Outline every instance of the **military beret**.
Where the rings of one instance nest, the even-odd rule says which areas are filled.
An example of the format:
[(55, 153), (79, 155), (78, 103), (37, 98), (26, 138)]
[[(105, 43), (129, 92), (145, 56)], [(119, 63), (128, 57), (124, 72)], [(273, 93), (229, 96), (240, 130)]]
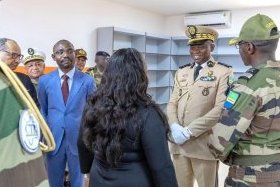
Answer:
[(217, 39), (218, 35), (218, 32), (212, 28), (204, 26), (201, 26), (189, 25), (186, 30), (185, 32), (188, 38), (189, 38), (188, 43), (189, 44), (193, 44), (191, 43), (207, 40), (212, 40), (213, 42)]
[(77, 49), (75, 50), (75, 54), (77, 58), (81, 57), (85, 57), (87, 60), (87, 54), (85, 50), (81, 48), (82, 49)]
[(239, 34), (239, 37), (237, 38), (232, 39), (229, 41), (229, 45), (233, 45), (237, 44), (241, 41), (258, 41), (275, 39), (280, 37), (278, 29), (274, 21), (269, 17), (265, 15), (257, 14), (257, 15), (250, 17), (243, 25)]
[(23, 63), (24, 65), (33, 60), (42, 60), (44, 62), (46, 58), (46, 57), (45, 53), (35, 48), (30, 48), (26, 49), (23, 53)]

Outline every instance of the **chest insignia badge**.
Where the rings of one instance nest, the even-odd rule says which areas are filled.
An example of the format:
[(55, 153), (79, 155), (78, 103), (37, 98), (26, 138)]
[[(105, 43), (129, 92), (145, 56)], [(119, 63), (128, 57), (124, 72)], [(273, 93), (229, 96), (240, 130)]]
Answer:
[(179, 96), (183, 95), (182, 94), (182, 89), (179, 89)]
[(209, 89), (210, 88), (206, 87), (202, 90), (202, 95), (205, 96), (209, 95)]

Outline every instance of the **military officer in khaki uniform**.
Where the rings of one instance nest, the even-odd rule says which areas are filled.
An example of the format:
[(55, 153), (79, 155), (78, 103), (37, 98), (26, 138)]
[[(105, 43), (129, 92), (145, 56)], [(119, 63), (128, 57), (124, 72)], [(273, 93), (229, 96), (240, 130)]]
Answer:
[(83, 71), (85, 67), (87, 59), (87, 54), (85, 50), (81, 48), (80, 49), (76, 49), (75, 52), (75, 66), (78, 70)]
[(226, 98), (225, 93), (228, 87), (228, 81), (229, 77), (232, 73), (230, 66), (215, 61), (211, 54), (215, 47), (214, 43), (219, 34), (212, 28), (199, 26), (189, 26), (186, 31), (186, 34), (189, 38), (190, 54), (193, 62), (182, 67), (175, 73), (174, 89), (167, 107), (167, 113), (171, 131), (171, 138), (173, 142), (171, 145), (171, 151), (173, 158), (178, 183), (180, 187), (192, 187), (196, 178), (199, 187), (213, 187), (217, 186), (217, 179), (218, 161), (213, 157), (208, 148), (207, 144), (209, 132), (212, 126), (216, 124), (221, 112), (222, 106)]
[(104, 71), (107, 66), (108, 60), (110, 56), (107, 52), (103, 51), (98, 51), (95, 56), (95, 61), (96, 65), (94, 67), (90, 68), (86, 71), (86, 73), (94, 77), (97, 87), (100, 85), (102, 76)]
[(37, 92), (38, 84), (38, 78), (44, 74), (45, 66), (45, 61), (46, 57), (45, 53), (35, 48), (29, 48), (25, 50), (23, 54), (23, 63), (28, 76), (29, 76)]

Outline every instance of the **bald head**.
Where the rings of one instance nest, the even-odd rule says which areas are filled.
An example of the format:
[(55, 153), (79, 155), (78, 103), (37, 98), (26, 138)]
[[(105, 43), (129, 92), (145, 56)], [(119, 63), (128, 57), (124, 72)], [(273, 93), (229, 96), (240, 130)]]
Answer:
[(5, 38), (0, 38), (0, 60), (7, 64), (12, 70), (15, 70), (20, 62), (21, 58), (22, 58), (21, 51), (20, 47), (19, 46), (16, 41), (11, 39)]
[(0, 51), (5, 50), (9, 50), (9, 46), (10, 48), (12, 45), (18, 47), (16, 48), (20, 48), (16, 41), (8, 38), (0, 38)]
[(74, 47), (72, 43), (70, 41), (63, 39), (64, 40), (59, 40), (58, 43), (57, 41), (53, 47), (53, 54), (55, 52), (57, 47), (59, 46), (57, 45), (61, 45), (59, 44), (70, 46), (74, 49)]

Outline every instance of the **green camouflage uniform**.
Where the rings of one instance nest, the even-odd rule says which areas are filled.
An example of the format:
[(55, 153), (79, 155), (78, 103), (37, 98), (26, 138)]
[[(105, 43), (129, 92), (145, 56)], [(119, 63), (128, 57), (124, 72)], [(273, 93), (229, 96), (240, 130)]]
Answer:
[(85, 73), (86, 73), (92, 76), (92, 78), (93, 76), (97, 87), (100, 85), (102, 76), (104, 74), (96, 67), (98, 66), (94, 66), (94, 67), (88, 69)]
[(40, 149), (35, 153), (31, 154), (26, 152), (22, 147), (19, 139), (18, 132), (18, 128), (20, 116), (20, 111), (24, 109), (23, 105), (8, 81), (4, 75), (0, 71), (0, 187), (48, 187), (49, 185), (45, 169), (44, 164), (42, 153)]
[(280, 186), (280, 96), (280, 62), (268, 61), (260, 65), (247, 71), (244, 76), (241, 76), (230, 91), (224, 105), (224, 109), (217, 125), (213, 127), (209, 145), (210, 149), (215, 156), (230, 166), (228, 177), (225, 182), (225, 186), (238, 186), (242, 187), (251, 186), (265, 187)]

